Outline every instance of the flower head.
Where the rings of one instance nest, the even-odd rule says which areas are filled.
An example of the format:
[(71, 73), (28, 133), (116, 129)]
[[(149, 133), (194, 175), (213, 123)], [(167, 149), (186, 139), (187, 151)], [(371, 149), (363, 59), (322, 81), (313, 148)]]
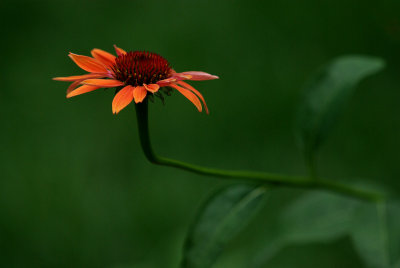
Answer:
[(67, 91), (67, 98), (75, 96), (102, 88), (108, 88), (117, 87), (117, 92), (112, 103), (112, 111), (116, 114), (133, 101), (140, 103), (148, 96), (154, 95), (163, 98), (162, 92), (169, 94), (172, 88), (178, 91), (195, 105), (200, 113), (202, 110), (202, 102), (207, 113), (208, 109), (205, 100), (201, 93), (182, 80), (194, 80), (196, 81), (218, 79), (218, 77), (204, 72), (194, 71), (176, 73), (171, 67), (167, 60), (155, 53), (138, 51), (131, 52), (127, 52), (115, 46), (117, 57), (105, 51), (98, 49), (93, 49), (91, 53), (93, 57), (84, 56), (71, 53), (68, 55), (79, 67), (88, 72), (88, 74), (73, 76), (52, 78), (55, 80), (72, 82)]

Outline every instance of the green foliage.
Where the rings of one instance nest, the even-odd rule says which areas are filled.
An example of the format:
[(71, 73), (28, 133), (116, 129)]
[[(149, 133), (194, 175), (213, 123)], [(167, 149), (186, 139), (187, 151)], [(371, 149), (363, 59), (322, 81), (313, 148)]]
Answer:
[[(391, 256), (398, 258), (398, 243), (392, 242), (400, 237), (396, 229), (389, 228), (386, 208), (381, 204), (377, 207), (373, 204), (366, 204), (350, 198), (319, 192), (314, 192), (303, 197), (281, 213), (278, 224), (278, 230), (266, 239), (265, 247), (257, 257), (251, 267), (261, 267), (282, 248), (288, 245), (331, 241), (347, 235), (352, 238), (355, 248), (368, 267), (391, 267)], [(363, 56), (347, 56), (336, 59), (317, 73), (308, 86), (301, 106), (299, 110), (297, 123), (299, 139), (306, 158), (313, 172), (313, 159), (316, 151), (331, 129), (356, 86), (362, 79), (384, 68), (384, 63), (382, 59)], [(189, 235), (184, 253), (184, 267), (193, 268), (202, 268), (211, 267), (221, 252), (224, 246), (242, 227), (254, 213), (265, 190), (245, 185), (237, 185), (228, 188), (216, 194), (207, 202)], [(394, 240), (388, 237), (389, 233), (394, 236)]]
[(361, 256), (369, 267), (396, 267), (395, 263), (400, 261), (400, 203), (389, 203), (388, 205), (384, 204), (361, 204), (358, 208), (354, 216), (354, 223), (351, 230), (351, 234), (356, 248)]
[(254, 261), (250, 267), (264, 267), (272, 257), (284, 247), (290, 245), (332, 241), (345, 236), (350, 236), (356, 250), (364, 262), (366, 267), (384, 268), (395, 267), (395, 263), (400, 261), (400, 252), (399, 248), (400, 238), (400, 234), (398, 226), (400, 226), (400, 205), (397, 203), (390, 203), (387, 208), (382, 204), (378, 204), (366, 203), (345, 197), (327, 193), (317, 192), (310, 192), (297, 200), (290, 206), (285, 209), (277, 220), (280, 228), (268, 237), (265, 237), (265, 246), (254, 259)]
[(265, 247), (259, 253), (251, 267), (261, 267), (281, 249), (286, 245), (304, 243), (304, 244), (313, 242), (328, 241), (336, 238), (345, 234), (351, 224), (349, 219), (355, 210), (356, 201), (343, 197), (339, 197), (335, 195), (319, 192), (315, 192), (302, 197), (298, 199), (290, 206), (282, 212), (279, 219), (277, 219), (279, 228), (278, 230), (264, 239), (265, 243)]
[(190, 268), (202, 268), (211, 267), (218, 257), (227, 243), (247, 224), (255, 213), (259, 208), (264, 198), (266, 191), (265, 187), (258, 187), (240, 184), (226, 187), (209, 198), (199, 213), (198, 217), (188, 235), (184, 252), (183, 267)]
[(342, 109), (354, 91), (357, 84), (363, 79), (381, 70), (384, 66), (384, 61), (378, 58), (363, 56), (345, 56), (336, 59), (319, 71), (315, 75), (306, 87), (304, 96), (298, 111), (297, 123), (297, 133), (299, 142), (307, 160), (311, 166), (316, 151), (330, 131)]

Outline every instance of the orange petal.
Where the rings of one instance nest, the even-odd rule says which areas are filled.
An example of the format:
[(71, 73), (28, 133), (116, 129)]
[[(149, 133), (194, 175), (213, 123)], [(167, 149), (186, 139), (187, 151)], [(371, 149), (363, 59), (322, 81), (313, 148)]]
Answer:
[(103, 50), (96, 48), (91, 51), (92, 56), (96, 59), (102, 63), (107, 66), (112, 66), (115, 62), (115, 56)]
[(157, 84), (162, 87), (165, 86), (169, 86), (170, 84), (178, 81), (178, 79), (182, 80), (182, 79), (177, 77), (171, 76), (173, 77), (170, 77), (166, 79), (158, 81)]
[(67, 98), (69, 98), (82, 94), (90, 92), (98, 89), (102, 87), (88, 85), (84, 85), (72, 91), (67, 94)]
[(116, 87), (124, 85), (124, 83), (118, 80), (110, 79), (87, 79), (82, 82), (82, 84), (97, 86), (104, 87)]
[(158, 91), (160, 87), (159, 85), (155, 84), (150, 84), (148, 85), (144, 84), (144, 86), (146, 89), (148, 91), (152, 93), (154, 93)]
[(70, 52), (69, 56), (79, 67), (86, 71), (93, 73), (107, 73), (107, 70), (103, 64), (96, 59), (87, 56), (79, 55)]
[(117, 114), (118, 113), (124, 108), (132, 102), (133, 98), (133, 93), (134, 87), (129, 85), (120, 90), (115, 96), (112, 103), (112, 110), (114, 114)]
[(196, 95), (189, 90), (179, 86), (175, 84), (168, 85), (176, 89), (183, 95), (188, 99), (195, 105), (199, 112), (203, 111), (202, 110), (201, 102), (200, 101)]
[(147, 94), (147, 91), (145, 87), (143, 86), (136, 86), (133, 92), (133, 96), (136, 103), (139, 103), (143, 101)]
[(115, 45), (114, 46), (115, 50), (118, 56), (120, 56), (127, 53), (126, 52), (126, 51), (120, 48)]
[(75, 81), (69, 86), (67, 90), (67, 94), (68, 94), (77, 87), (81, 84), (82, 80), (78, 80), (76, 81)]
[(204, 98), (201, 93), (194, 88), (189, 84), (185, 82), (181, 81), (177, 82), (177, 83), (186, 88), (190, 90), (196, 94), (201, 100), (203, 103), (206, 113), (209, 114), (209, 111)]
[(101, 78), (105, 76), (101, 74), (94, 74), (90, 73), (90, 74), (81, 75), (77, 76), (59, 77), (52, 78), (54, 79), (52, 80), (61, 81), (73, 81), (89, 79), (94, 78)]
[(184, 79), (197, 81), (208, 80), (219, 79), (219, 77), (214, 75), (209, 74), (204, 72), (196, 71), (187, 71), (189, 72), (185, 72), (174, 74), (177, 76), (183, 77)]

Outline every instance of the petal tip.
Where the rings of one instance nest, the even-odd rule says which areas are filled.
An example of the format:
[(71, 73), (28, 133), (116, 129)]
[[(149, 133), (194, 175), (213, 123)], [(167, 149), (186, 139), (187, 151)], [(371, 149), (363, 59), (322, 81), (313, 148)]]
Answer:
[(126, 54), (126, 51), (118, 47), (114, 44), (114, 48), (118, 56), (125, 54)]

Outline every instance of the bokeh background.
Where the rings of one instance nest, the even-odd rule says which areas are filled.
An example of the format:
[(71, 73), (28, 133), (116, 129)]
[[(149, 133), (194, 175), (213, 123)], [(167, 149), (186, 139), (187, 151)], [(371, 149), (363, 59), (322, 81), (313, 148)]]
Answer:
[[(313, 0), (257, 1), (253, 0), (85, 1), (19, 1), (0, 2), (1, 41), (0, 88), (0, 267), (178, 267), (186, 231), (201, 204), (212, 191), (229, 182), (149, 164), (140, 149), (133, 105), (116, 116), (111, 113), (112, 90), (94, 92), (71, 99), (64, 98), (68, 83), (52, 81), (52, 77), (83, 73), (67, 56), (68, 51), (87, 55), (95, 47), (111, 51), (113, 43), (127, 50), (146, 50), (156, 52), (166, 57), (177, 71), (199, 70), (219, 75), (219, 80), (192, 83), (204, 95), (210, 108), (210, 115), (200, 114), (180, 93), (168, 98), (164, 106), (160, 101), (151, 105), (150, 121), (154, 148), (162, 155), (208, 166), (223, 168), (236, 168), (304, 175), (306, 171), (293, 135), (293, 120), (303, 84), (316, 69), (333, 58), (347, 54), (364, 54), (382, 57), (388, 62), (386, 70), (362, 82), (318, 157), (319, 172), (326, 177), (348, 180), (361, 179), (369, 183), (377, 183), (400, 195), (399, 165), (400, 149), (400, 2), (395, 0)], [(364, 267), (347, 237), (332, 241), (287, 247), (277, 254), (265, 267)], [(245, 232), (233, 241), (215, 267), (246, 267), (246, 259), (250, 258), (256, 241), (265, 231), (263, 222), (274, 216), (295, 195), (297, 191), (282, 191), (249, 226)]]

